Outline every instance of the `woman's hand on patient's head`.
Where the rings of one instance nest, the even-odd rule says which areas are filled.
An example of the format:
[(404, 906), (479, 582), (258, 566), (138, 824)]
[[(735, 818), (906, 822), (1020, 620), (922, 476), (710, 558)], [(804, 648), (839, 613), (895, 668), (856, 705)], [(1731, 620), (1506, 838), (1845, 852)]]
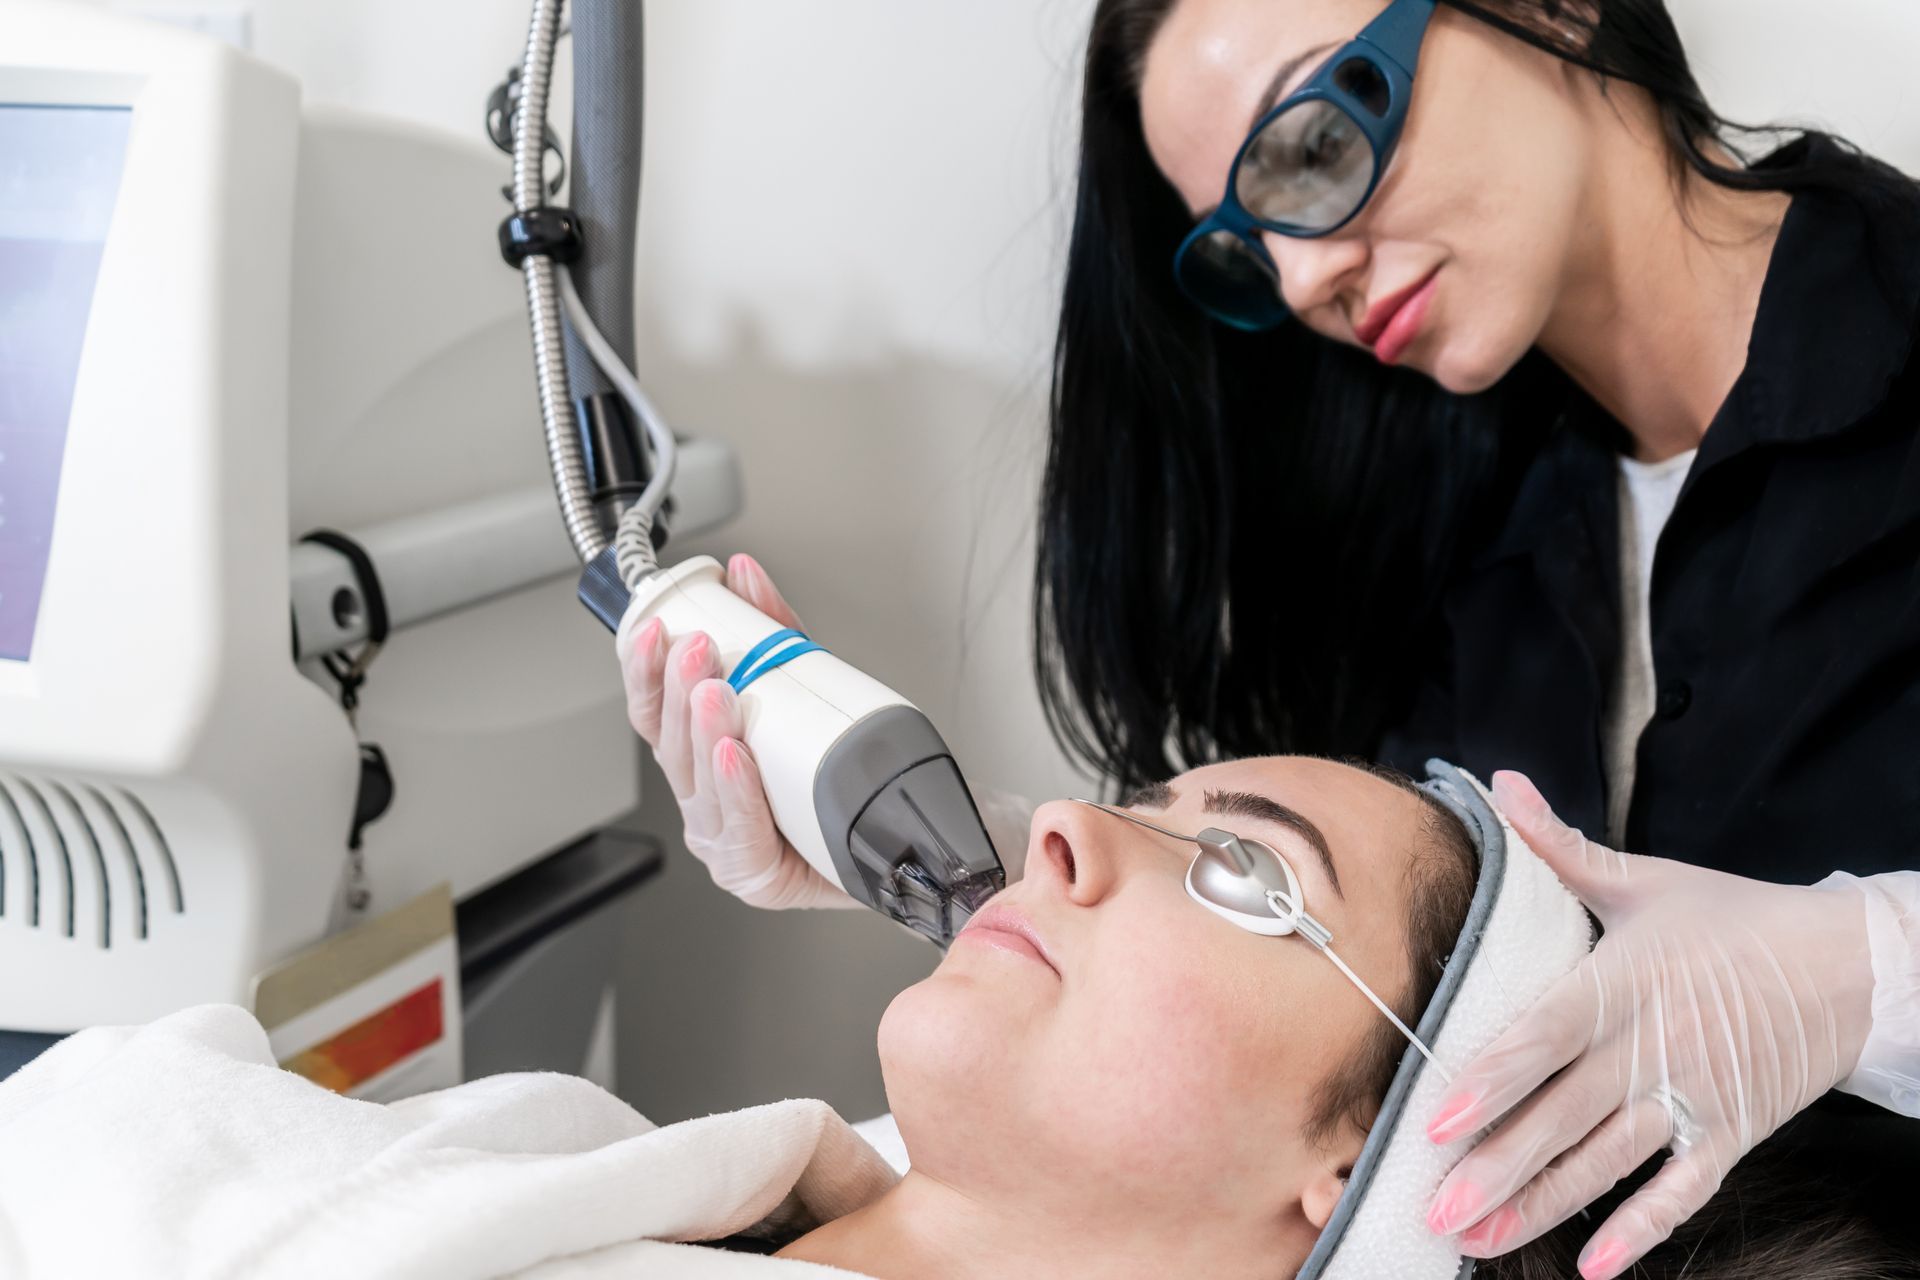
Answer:
[(1434, 1202), (1430, 1222), (1438, 1232), (1461, 1232), (1465, 1253), (1496, 1255), (1535, 1238), (1580, 1210), (1663, 1149), (1673, 1152), (1654, 1176), (1599, 1225), (1580, 1260), (1582, 1276), (1597, 1280), (1619, 1276), (1708, 1202), (1737, 1160), (1853, 1070), (1871, 1022), (1872, 969), (1858, 895), (1753, 881), (1688, 864), (1607, 850), (1560, 821), (1530, 782), (1518, 774), (1496, 774), (1494, 799), (1522, 837), (1601, 921), (1606, 933), (1589, 957), (1461, 1071), (1439, 1102), (1428, 1133), (1448, 1143), (1499, 1123), (1451, 1172)]
[[(670, 637), (656, 618), (638, 630), (622, 668), (631, 726), (650, 745), (681, 809), (687, 846), (708, 868), (716, 884), (752, 905), (773, 909), (856, 904), (807, 863), (776, 828), (756, 763), (744, 742), (744, 724), (736, 694), (724, 680), (713, 641), (702, 632)], [(728, 565), (727, 587), (784, 626), (799, 628), (799, 621), (764, 570), (751, 557), (736, 554)]]

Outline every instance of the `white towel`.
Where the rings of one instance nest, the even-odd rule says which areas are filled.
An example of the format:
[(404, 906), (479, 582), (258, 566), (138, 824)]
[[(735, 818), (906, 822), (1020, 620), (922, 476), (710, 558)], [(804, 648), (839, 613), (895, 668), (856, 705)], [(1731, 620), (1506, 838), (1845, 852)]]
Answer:
[[(1478, 947), (1454, 952), (1441, 988), (1462, 964), (1459, 984), (1434, 1035), (1432, 1008), (1421, 1022), (1437, 1059), (1456, 1074), (1589, 954), (1595, 940), (1588, 912), (1492, 806), (1490, 793), (1468, 775), (1436, 762), (1428, 768), (1437, 782), (1449, 783), (1482, 852), (1481, 881), (1466, 930), (1481, 929)], [(1344, 1232), (1324, 1236), (1315, 1256), (1330, 1250), (1333, 1256), (1303, 1270), (1303, 1274), (1330, 1280), (1452, 1280), (1464, 1271), (1456, 1237), (1437, 1236), (1426, 1225), (1426, 1211), (1445, 1177), (1478, 1140), (1478, 1134), (1442, 1147), (1428, 1141), (1423, 1126), (1447, 1086), (1445, 1081), (1408, 1051), (1401, 1074), (1414, 1073), (1410, 1092), (1390, 1095), (1373, 1137), (1357, 1165), (1347, 1193), (1356, 1205)], [(1499, 881), (1492, 881), (1494, 853), (1499, 853)], [(1496, 882), (1499, 891), (1489, 904), (1483, 895)]]
[(619, 1100), (584, 1080), (553, 1074), (502, 1075), (386, 1106), (342, 1098), (275, 1067), (259, 1024), (240, 1008), (207, 1005), (137, 1028), (94, 1029), (65, 1040), (0, 1086), (0, 1275), (12, 1279), (98, 1277), (274, 1278), (563, 1276), (846, 1277), (837, 1269), (672, 1243), (730, 1236), (771, 1218), (799, 1224), (830, 1220), (873, 1200), (896, 1180), (886, 1163), (821, 1101), (790, 1101), (657, 1128)]

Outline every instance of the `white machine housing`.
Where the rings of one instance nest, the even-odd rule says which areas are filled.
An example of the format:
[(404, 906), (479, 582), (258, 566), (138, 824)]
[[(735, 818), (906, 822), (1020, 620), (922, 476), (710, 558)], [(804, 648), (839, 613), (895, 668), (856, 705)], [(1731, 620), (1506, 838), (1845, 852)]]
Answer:
[[(96, 1023), (141, 1021), (197, 1001), (247, 1001), (254, 975), (357, 921), (344, 890), (361, 739), (383, 746), (397, 785), (392, 809), (364, 833), (370, 914), (446, 881), (462, 899), (606, 824), (638, 803), (637, 753), (601, 628), (574, 600), (575, 561), (550, 498), (518, 281), (494, 249), (505, 161), (482, 145), (343, 111), (304, 108), (292, 79), (219, 42), (66, 4), (10, 3), (0, 50), (0, 103), (130, 107), (131, 127), (75, 384), (38, 622), (28, 660), (0, 660), (0, 1029), (60, 1033)], [(296, 540), (320, 526), (347, 532), (381, 565), (395, 630), (370, 669), (354, 729), (314, 656), (365, 636), (365, 602), (343, 557)], [(679, 532), (711, 527), (740, 501), (729, 455), (694, 449), (676, 494)]]

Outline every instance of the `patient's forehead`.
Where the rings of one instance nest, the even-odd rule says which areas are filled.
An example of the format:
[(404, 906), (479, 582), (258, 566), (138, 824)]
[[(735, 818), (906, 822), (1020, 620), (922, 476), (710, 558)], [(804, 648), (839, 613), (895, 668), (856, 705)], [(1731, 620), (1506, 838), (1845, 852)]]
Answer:
[[(1287, 756), (1253, 758), (1194, 769), (1169, 781), (1174, 797), (1165, 812), (1199, 817), (1208, 791), (1244, 791), (1264, 795), (1305, 816), (1319, 828), (1333, 852), (1344, 888), (1351, 894), (1356, 882), (1389, 880), (1398, 885), (1410, 854), (1419, 844), (1425, 820), (1425, 802), (1398, 784), (1358, 767), (1312, 757)], [(1234, 818), (1211, 820), (1232, 831)]]

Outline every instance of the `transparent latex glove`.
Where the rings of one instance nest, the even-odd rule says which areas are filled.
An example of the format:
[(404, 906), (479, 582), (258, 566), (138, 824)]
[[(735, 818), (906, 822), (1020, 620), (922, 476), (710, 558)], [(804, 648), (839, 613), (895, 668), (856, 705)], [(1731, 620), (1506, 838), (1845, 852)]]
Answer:
[(1585, 1280), (1612, 1280), (1704, 1205), (1736, 1160), (1855, 1070), (1871, 1024), (1873, 973), (1865, 936), (1865, 903), (1860, 893), (1768, 884), (1662, 859), (1617, 853), (1588, 841), (1558, 820), (1530, 782), (1515, 773), (1494, 776), (1494, 799), (1516, 830), (1600, 920), (1606, 931), (1592, 954), (1458, 1074), (1439, 1102), (1427, 1132), (1435, 1142), (1451, 1142), (1499, 1122), (1443, 1182), (1428, 1222), (1439, 1233), (1463, 1232), (1460, 1248), (1471, 1257), (1501, 1254), (1570, 1218), (1664, 1147), (1673, 1153), (1647, 1183), (1594, 1230), (1578, 1261)]
[[(737, 696), (723, 678), (715, 645), (704, 632), (669, 636), (657, 618), (634, 630), (620, 656), (631, 726), (649, 744), (680, 806), (688, 849), (705, 864), (715, 883), (748, 904), (764, 908), (855, 907), (858, 903), (807, 863), (775, 825), (756, 762), (744, 742), (744, 723)], [(726, 586), (783, 626), (804, 629), (757, 560), (738, 554), (728, 562)]]

